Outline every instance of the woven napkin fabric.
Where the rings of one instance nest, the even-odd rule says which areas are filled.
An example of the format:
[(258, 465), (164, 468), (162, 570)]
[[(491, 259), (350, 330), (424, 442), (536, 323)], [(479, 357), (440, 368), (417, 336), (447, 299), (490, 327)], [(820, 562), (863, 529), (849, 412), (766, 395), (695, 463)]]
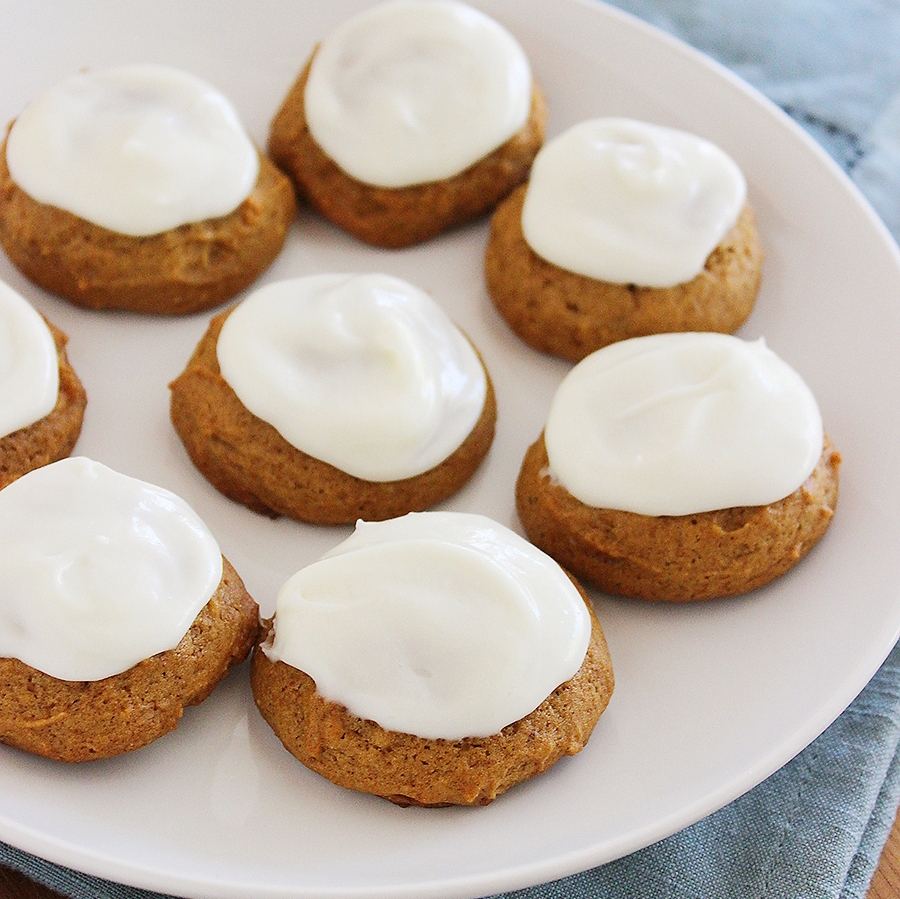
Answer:
[[(727, 807), (669, 838), (615, 862), (554, 882), (502, 895), (504, 899), (863, 899), (900, 802), (900, 643), (869, 684), (830, 728), (782, 769)], [(817, 139), (857, 184), (900, 241), (900, 4), (895, 0), (771, 0), (751, 5), (742, 0), (614, 0), (616, 5), (676, 35), (726, 65), (771, 98)], [(0, 843), (0, 861), (73, 899), (151, 899), (160, 895), (119, 885), (62, 868)]]

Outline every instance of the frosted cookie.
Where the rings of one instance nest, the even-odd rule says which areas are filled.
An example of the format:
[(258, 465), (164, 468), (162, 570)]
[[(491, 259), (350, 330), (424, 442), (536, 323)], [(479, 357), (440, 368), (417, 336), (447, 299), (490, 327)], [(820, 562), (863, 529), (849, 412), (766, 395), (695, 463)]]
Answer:
[(22, 297), (5, 283), (0, 282), (0, 489), (27, 472), (69, 455), (80, 436), (86, 402), (86, 392), (68, 360), (65, 349), (67, 339), (64, 333), (48, 322)]
[(454, 0), (400, 0), (372, 7), (343, 23), (318, 46), (272, 121), (268, 146), (269, 154), (293, 179), (300, 195), (334, 223), (363, 241), (386, 248), (415, 244), (486, 213), (524, 179), (543, 140), (546, 116), (544, 101), (521, 46), (502, 26), (482, 13)]
[(252, 658), (251, 679), (256, 704), (287, 750), (308, 767), (341, 786), (379, 795), (401, 805), (484, 805), (515, 784), (543, 772), (563, 756), (580, 752), (610, 699), (615, 681), (605, 639), (584, 593), (555, 562), (513, 532), (480, 515), (428, 511), (380, 523), (359, 523), (353, 535), (317, 562), (299, 571), (280, 590), (274, 616)]
[(577, 576), (607, 592), (654, 600), (707, 599), (746, 592), (774, 580), (798, 563), (825, 534), (837, 506), (839, 455), (823, 432), (820, 413), (814, 397), (800, 376), (760, 341), (746, 342), (732, 336), (708, 333), (657, 335), (620, 342), (588, 356), (564, 379), (552, 403), (544, 433), (527, 451), (516, 486), (517, 509), (528, 538)]
[(161, 66), (136, 65), (70, 77), (37, 98), (12, 124), (0, 152), (0, 241), (12, 262), (33, 282), (84, 307), (179, 315), (218, 305), (252, 283), (280, 252), (297, 208), (291, 182), (251, 143), (230, 103), (211, 86), (189, 74)]
[(430, 296), (407, 282), (385, 275), (326, 274), (272, 283), (255, 291), (234, 309), (214, 318), (183, 373), (171, 385), (171, 420), (196, 467), (222, 493), (256, 511), (321, 524), (343, 524), (390, 517), (430, 507), (462, 487), (473, 474), (492, 445), (497, 405), (490, 379), (477, 352)]
[(536, 158), (529, 181), (502, 203), (493, 216), (485, 257), (486, 282), (492, 302), (515, 333), (531, 347), (574, 361), (617, 340), (674, 330), (734, 332), (751, 313), (760, 285), (763, 253), (751, 206), (747, 203), (745, 178), (733, 160), (718, 148), (694, 135), (627, 119), (597, 119), (578, 124), (546, 144)]
[(258, 631), (258, 609), (203, 522), (177, 495), (75, 456), (31, 472), (0, 491), (0, 742), (55, 760), (76, 762), (113, 756), (142, 747), (176, 727), (184, 707), (204, 700), (231, 666), (247, 658)]

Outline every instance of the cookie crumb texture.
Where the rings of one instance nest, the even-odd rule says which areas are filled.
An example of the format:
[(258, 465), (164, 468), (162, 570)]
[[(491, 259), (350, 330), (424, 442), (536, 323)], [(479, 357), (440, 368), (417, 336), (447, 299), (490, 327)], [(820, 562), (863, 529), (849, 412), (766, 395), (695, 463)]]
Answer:
[(231, 565), (223, 559), (223, 577), (213, 597), (200, 612), (184, 637), (174, 649), (159, 653), (120, 674), (97, 681), (81, 682), (65, 681), (49, 676), (15, 659), (0, 659), (0, 742), (56, 761), (79, 762), (115, 756), (143, 747), (176, 727), (185, 707), (203, 702), (230, 667), (247, 659), (259, 631), (259, 610)]
[(271, 124), (268, 151), (272, 158), (293, 180), (300, 196), (337, 226), (366, 243), (385, 248), (399, 248), (422, 242), (452, 228), (486, 214), (528, 176), (532, 162), (544, 139), (546, 120), (545, 100), (535, 84), (529, 117), (522, 129), (493, 152), (452, 178), (399, 188), (384, 188), (363, 183), (344, 172), (319, 146), (311, 134), (305, 117), (304, 92), (311, 63), (311, 58), (286, 97)]
[(460, 489), (472, 476), (490, 449), (496, 424), (496, 400), (490, 378), (481, 417), (460, 447), (440, 464), (419, 475), (395, 481), (376, 482), (357, 478), (292, 446), (275, 428), (249, 412), (220, 373), (216, 351), (218, 336), (230, 310), (215, 316), (183, 373), (171, 385), (171, 421), (195, 466), (219, 492), (256, 512), (274, 517), (283, 515), (315, 525), (354, 524), (358, 519), (381, 520), (429, 508)]
[(665, 289), (604, 282), (560, 268), (537, 255), (525, 241), (520, 220), (527, 187), (523, 184), (499, 206), (493, 217), (484, 262), (486, 283), (491, 300), (508, 325), (526, 344), (538, 350), (576, 362), (603, 346), (628, 338), (666, 332), (697, 331), (732, 333), (746, 320), (753, 308), (762, 278), (763, 251), (752, 208), (746, 204), (733, 228), (707, 258), (704, 270), (689, 282)]
[(574, 574), (603, 591), (639, 599), (677, 601), (712, 599), (744, 593), (769, 583), (797, 564), (824, 535), (832, 520), (837, 503), (840, 456), (827, 438), (817, 466), (803, 485), (784, 499), (766, 506), (740, 507), (683, 516), (650, 516), (584, 505), (549, 475), (549, 465), (543, 435), (527, 450), (516, 485), (516, 503), (520, 519), (530, 540)]
[(49, 414), (33, 424), (0, 438), (0, 489), (32, 470), (69, 456), (77, 441), (81, 431), (87, 399), (85, 389), (68, 361), (65, 349), (68, 337), (59, 329), (47, 321), (55, 343), (59, 367), (59, 393), (56, 404)]
[[(377, 723), (354, 716), (343, 706), (321, 697), (311, 677), (283, 662), (272, 662), (257, 646), (251, 665), (251, 682), (257, 707), (287, 750), (310, 769), (343, 787), (376, 795), (402, 806), (486, 805), (509, 788), (547, 770), (564, 755), (574, 755), (584, 748), (614, 689), (613, 669), (603, 631), (591, 610), (592, 633), (585, 660), (575, 676), (555, 690), (535, 711), (490, 737), (469, 737), (459, 740), (430, 739), (383, 729)], [(266, 637), (264, 624), (261, 643)]]
[(296, 201), (291, 182), (261, 153), (259, 179), (247, 199), (227, 216), (188, 224), (155, 235), (137, 237), (114, 232), (61, 209), (36, 201), (14, 183), (7, 168), (5, 140), (0, 153), (0, 241), (13, 264), (36, 284), (83, 307), (158, 314), (181, 315), (211, 308), (229, 299), (256, 280), (280, 252), (296, 212)]

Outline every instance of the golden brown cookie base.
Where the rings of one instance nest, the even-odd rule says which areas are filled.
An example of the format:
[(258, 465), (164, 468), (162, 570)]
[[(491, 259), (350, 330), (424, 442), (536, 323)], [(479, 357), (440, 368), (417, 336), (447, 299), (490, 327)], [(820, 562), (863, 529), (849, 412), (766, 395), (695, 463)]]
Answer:
[(175, 648), (158, 654), (119, 674), (99, 681), (77, 682), (59, 680), (13, 659), (0, 659), (0, 742), (58, 761), (79, 762), (110, 757), (140, 748), (175, 728), (185, 706), (198, 704), (208, 696), (230, 667), (245, 660), (254, 644), (259, 629), (258, 608), (231, 565), (225, 559), (222, 581), (211, 599), (199, 613), (185, 636)]
[(311, 135), (305, 118), (304, 91), (311, 62), (311, 58), (292, 87), (272, 122), (268, 144), (270, 156), (293, 180), (300, 195), (329, 220), (361, 240), (380, 247), (397, 248), (421, 242), (487, 213), (517, 185), (526, 179), (533, 160), (544, 140), (546, 112), (543, 96), (535, 85), (530, 115), (524, 127), (499, 148), (458, 175), (448, 179), (400, 188), (384, 188), (362, 183), (344, 172), (319, 146)]
[(31, 425), (0, 438), (0, 489), (30, 471), (66, 457), (70, 454), (76, 443), (81, 431), (86, 403), (86, 392), (68, 360), (65, 349), (68, 337), (52, 324), (47, 322), (56, 345), (59, 368), (59, 393), (56, 405), (47, 416)]
[(745, 206), (735, 226), (708, 258), (704, 269), (694, 280), (667, 289), (603, 282), (559, 268), (536, 254), (525, 241), (520, 221), (526, 189), (524, 184), (499, 206), (492, 219), (485, 257), (485, 279), (492, 302), (512, 330), (530, 347), (576, 362), (603, 346), (624, 339), (658, 333), (688, 331), (713, 331), (731, 334), (746, 320), (753, 308), (760, 284), (763, 253), (751, 207)]
[(221, 375), (215, 350), (218, 337), (229, 310), (214, 317), (183, 373), (171, 385), (171, 420), (195, 466), (219, 492), (261, 514), (282, 515), (318, 525), (354, 524), (358, 519), (381, 520), (428, 508), (460, 489), (472, 476), (491, 447), (496, 419), (496, 402), (490, 377), (483, 411), (475, 427), (459, 448), (439, 465), (419, 475), (396, 481), (376, 482), (360, 479), (296, 449), (271, 426), (248, 411)]
[(0, 241), (11, 260), (32, 282), (85, 308), (179, 315), (210, 308), (227, 300), (252, 283), (278, 255), (296, 213), (296, 200), (290, 181), (265, 157), (260, 155), (260, 175), (250, 196), (231, 215), (186, 225), (151, 236), (134, 237), (109, 230), (56, 207), (37, 202), (13, 182), (6, 164), (5, 141), (0, 151)]
[(351, 714), (344, 706), (322, 698), (311, 677), (283, 662), (273, 662), (257, 647), (250, 668), (255, 703), (287, 750), (303, 764), (340, 786), (380, 796), (402, 806), (486, 805), (509, 788), (548, 769), (564, 755), (574, 755), (583, 748), (614, 690), (613, 669), (602, 630), (591, 610), (592, 636), (585, 659), (575, 676), (555, 690), (535, 711), (490, 737), (470, 737), (459, 740), (428, 739), (384, 729), (377, 724)]
[(692, 515), (655, 517), (586, 506), (548, 475), (548, 460), (543, 435), (527, 450), (516, 486), (517, 509), (528, 538), (576, 576), (606, 592), (643, 599), (675, 601), (709, 599), (743, 593), (769, 583), (799, 562), (823, 536), (833, 516), (837, 500), (840, 457), (827, 438), (816, 469), (799, 489), (782, 500), (766, 506), (740, 507)]

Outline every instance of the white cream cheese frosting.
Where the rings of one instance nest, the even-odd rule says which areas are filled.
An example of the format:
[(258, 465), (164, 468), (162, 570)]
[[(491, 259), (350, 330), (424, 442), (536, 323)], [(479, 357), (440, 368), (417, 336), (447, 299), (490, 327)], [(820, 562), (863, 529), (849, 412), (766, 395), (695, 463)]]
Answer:
[(813, 470), (823, 450), (823, 426), (817, 401), (803, 379), (760, 340), (751, 341), (716, 333), (677, 333), (635, 338), (610, 345), (585, 358), (568, 373), (554, 397), (544, 432), (551, 474), (575, 497), (587, 505), (649, 515), (685, 515), (732, 507), (763, 505), (778, 501), (800, 487)]
[(520, 45), (500, 24), (474, 8), (454, 0), (397, 0), (373, 7), (344, 22), (320, 44), (313, 60), (304, 93), (305, 114), (313, 139), (347, 173), (366, 184), (394, 188), (453, 177), (510, 139), (526, 123), (530, 110), (532, 83), (530, 65)]
[(324, 274), (271, 283), (253, 292), (227, 317), (217, 342), (217, 354), (222, 376), (249, 411), (272, 426), (293, 446), (356, 477), (371, 481), (393, 481), (420, 474), (440, 463), (459, 447), (481, 417), (488, 381), (476, 351), (431, 297), (410, 283), (384, 274)]
[(0, 491), (0, 657), (17, 659), (56, 678), (71, 681), (93, 681), (121, 673), (146, 658), (176, 646), (215, 591), (222, 577), (222, 558), (217, 543), (205, 525), (183, 500), (170, 492), (119, 473), (84, 457), (72, 457), (29, 472)]
[(556, 562), (512, 531), (486, 517), (464, 513), (426, 511), (382, 522), (358, 523), (353, 535), (313, 564), (299, 571), (285, 583), (277, 597), (274, 640), (263, 648), (268, 656), (304, 671), (315, 680), (318, 693), (384, 728), (432, 739), (459, 739), (469, 736), (489, 736), (530, 713), (581, 667), (590, 640), (591, 620), (580, 594)]
[(546, 144), (536, 157), (526, 191), (522, 217), (524, 239), (539, 256), (561, 268), (602, 281), (653, 287), (669, 287), (690, 281), (703, 270), (706, 259), (734, 225), (746, 200), (746, 183), (740, 168), (724, 151), (704, 139), (686, 132), (629, 119), (603, 118), (580, 122)]
[(12, 180), (35, 200), (63, 209), (107, 229), (131, 236), (150, 236), (185, 224), (230, 214), (248, 196), (258, 178), (259, 158), (232, 105), (219, 91), (195, 76), (163, 65), (134, 65), (95, 72), (84, 72), (66, 79), (36, 98), (15, 120), (7, 141), (7, 161)]
[(30, 426), (48, 415), (56, 405), (59, 391), (59, 367), (55, 343), (47, 324), (37, 311), (22, 297), (5, 283), (0, 282), (0, 437), (6, 436), (22, 428)]

